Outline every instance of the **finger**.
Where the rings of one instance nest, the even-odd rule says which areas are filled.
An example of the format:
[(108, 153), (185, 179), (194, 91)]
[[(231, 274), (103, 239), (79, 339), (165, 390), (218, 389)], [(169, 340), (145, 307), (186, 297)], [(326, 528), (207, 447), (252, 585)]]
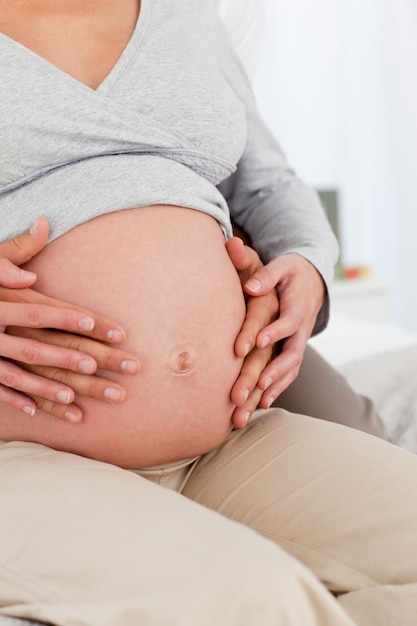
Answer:
[(51, 306), (39, 304), (32, 304), (8, 302), (0, 302), (0, 318), (5, 326), (12, 325), (39, 328), (55, 328), (65, 330), (76, 333), (80, 333), (93, 330), (95, 323), (94, 318), (76, 310), (58, 308)]
[(70, 404), (74, 399), (74, 391), (66, 385), (42, 378), (29, 372), (15, 364), (0, 358), (0, 384), (16, 391), (21, 391), (30, 395), (36, 395), (63, 404)]
[[(0, 300), (6, 303), (13, 303), (50, 306), (54, 308), (75, 311), (81, 314), (80, 320), (84, 317), (89, 321), (79, 325), (78, 333), (99, 340), (114, 344), (122, 343), (125, 339), (125, 331), (120, 325), (109, 319), (98, 315), (86, 309), (50, 297), (30, 289), (8, 289), (0, 286)], [(93, 325), (90, 324), (93, 319)]]
[(310, 336), (316, 319), (317, 313), (315, 309), (310, 309), (311, 299), (307, 303), (303, 300), (303, 296), (294, 289), (287, 289), (286, 293), (280, 297), (280, 313), (279, 318), (269, 325), (264, 327), (259, 333), (256, 340), (258, 347), (278, 342), (289, 337), (299, 336), (303, 344)]
[(76, 404), (72, 403), (68, 405), (64, 405), (33, 395), (32, 399), (37, 409), (55, 417), (73, 424), (77, 424), (81, 422), (83, 418), (83, 414), (80, 408)]
[(256, 338), (256, 345), (259, 347), (265, 347), (276, 343), (294, 335), (299, 330), (300, 322), (295, 314), (293, 318), (286, 314), (285, 316), (281, 316), (273, 322), (263, 327), (259, 332)]
[(274, 259), (268, 264), (257, 269), (245, 283), (244, 288), (245, 292), (251, 295), (262, 295), (275, 288), (281, 278), (282, 272), (282, 266), (286, 265), (285, 257), (280, 257)]
[(265, 331), (265, 327), (269, 328), (270, 321), (276, 318), (279, 308), (278, 300), (275, 291), (272, 291), (264, 296), (249, 298), (247, 304), (247, 313), (241, 330), (235, 342), (235, 351), (237, 356), (241, 357), (245, 357), (256, 344), (258, 348), (263, 348), (273, 342), (269, 340), (265, 341), (264, 336), (269, 339), (269, 335)]
[(24, 288), (33, 284), (36, 280), (36, 274), (22, 269), (13, 264), (11, 261), (6, 258), (0, 258), (0, 284), (6, 287), (15, 288)]
[(258, 386), (258, 381), (260, 376), (271, 356), (271, 349), (265, 349), (261, 350), (256, 347), (246, 358), (242, 366), (242, 368), (238, 378), (232, 388), (231, 393), (231, 401), (238, 407), (244, 406), (252, 392)]
[(108, 346), (95, 340), (76, 335), (41, 329), (20, 328), (16, 327), (9, 327), (8, 331), (11, 335), (34, 339), (40, 342), (74, 350), (91, 357), (97, 364), (100, 369), (134, 375), (140, 371), (140, 363), (136, 356), (128, 352), (112, 346)]
[(124, 401), (126, 397), (126, 391), (122, 386), (115, 382), (97, 375), (93, 376), (84, 375), (51, 367), (39, 366), (24, 366), (29, 371), (35, 373), (39, 376), (62, 383), (74, 390), (77, 395), (96, 399), (114, 404), (118, 404)]
[(49, 231), (49, 225), (45, 217), (39, 217), (32, 226), (31, 229), (17, 236), (10, 240), (0, 243), (0, 256), (8, 259), (13, 263), (18, 266), (26, 262), (36, 255), (39, 251), (43, 249), (47, 242)]
[(7, 387), (0, 385), (0, 402), (13, 408), (23, 412), (26, 414), (33, 416), (36, 411), (36, 405), (34, 401), (28, 397)]
[(257, 337), (256, 343), (259, 347), (274, 343), (295, 335), (302, 326), (314, 325), (314, 320), (313, 316), (306, 313), (305, 304), (302, 296), (295, 290), (291, 288), (287, 288), (284, 293), (279, 295), (279, 318), (263, 328), (259, 333)]
[(279, 356), (270, 362), (261, 375), (258, 382), (258, 387), (264, 391), (260, 403), (261, 408), (268, 408), (277, 397), (283, 391), (293, 382), (298, 374), (301, 364), (305, 347), (305, 343), (301, 337), (294, 336), (286, 340), (283, 344), (282, 350)]
[(262, 265), (260, 258), (256, 251), (252, 248), (242, 243), (242, 240), (236, 237), (232, 237), (226, 244), (226, 248), (229, 254), (230, 258), (238, 272), (241, 283), (243, 286), (251, 275), (252, 276)]
[(277, 382), (271, 385), (266, 391), (262, 393), (259, 403), (260, 408), (269, 409), (275, 401), (279, 396), (282, 393), (293, 383), (296, 378), (298, 374), (299, 368), (295, 369), (290, 371), (287, 375), (282, 378)]
[(262, 393), (258, 388), (255, 388), (244, 405), (241, 407), (236, 407), (232, 415), (232, 421), (234, 428), (241, 429), (245, 427), (254, 411), (257, 409)]
[(0, 337), (0, 352), (1, 356), (17, 361), (28, 364), (39, 365), (48, 365), (79, 372), (87, 374), (93, 374), (97, 368), (97, 363), (90, 356), (68, 348), (61, 348), (29, 339), (17, 337), (13, 337), (3, 333)]
[(250, 263), (248, 251), (242, 240), (238, 237), (231, 237), (226, 243), (226, 248), (230, 258), (236, 269), (236, 270), (241, 271), (247, 269)]

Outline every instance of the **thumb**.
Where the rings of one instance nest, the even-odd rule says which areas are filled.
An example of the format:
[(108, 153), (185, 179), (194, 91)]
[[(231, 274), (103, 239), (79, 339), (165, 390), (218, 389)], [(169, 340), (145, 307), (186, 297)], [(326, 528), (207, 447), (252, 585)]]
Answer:
[[(26, 271), (18, 267), (5, 258), (0, 258), (0, 286), (11, 288), (25, 288), (33, 285), (36, 280), (36, 275), (31, 272)], [(1, 328), (0, 326), (0, 332), (4, 332)]]
[(239, 271), (247, 269), (249, 262), (248, 255), (244, 244), (242, 240), (235, 236), (226, 241), (226, 249), (232, 262), (235, 267), (235, 269)]
[(275, 258), (274, 260), (257, 270), (246, 282), (244, 286), (244, 291), (250, 295), (264, 295), (276, 287), (282, 276), (282, 268), (280, 267), (279, 258)]
[(34, 223), (30, 230), (18, 235), (10, 240), (0, 243), (0, 257), (6, 258), (17, 266), (21, 265), (29, 260), (45, 247), (48, 238), (49, 230), (48, 221), (43, 217), (39, 217)]

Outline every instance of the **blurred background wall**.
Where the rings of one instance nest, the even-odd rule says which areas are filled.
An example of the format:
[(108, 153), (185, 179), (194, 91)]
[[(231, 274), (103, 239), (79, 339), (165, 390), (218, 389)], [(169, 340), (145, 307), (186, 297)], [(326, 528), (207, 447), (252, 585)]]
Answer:
[(389, 288), (389, 320), (405, 328), (417, 331), (417, 0), (265, 0), (263, 42), (254, 78), (255, 90), (261, 110), (298, 174), (318, 189), (338, 191), (339, 223), (343, 265), (348, 266), (370, 266), (375, 280), (383, 281)]

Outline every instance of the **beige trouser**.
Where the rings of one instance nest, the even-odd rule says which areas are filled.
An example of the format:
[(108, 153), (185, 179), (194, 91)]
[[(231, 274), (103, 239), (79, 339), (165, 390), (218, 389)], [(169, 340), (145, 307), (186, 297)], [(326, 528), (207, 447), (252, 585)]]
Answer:
[[(0, 612), (71, 626), (270, 626), (392, 626), (415, 626), (417, 619), (417, 457), (375, 437), (334, 424), (273, 409), (263, 413), (243, 431), (234, 431), (225, 444), (199, 460), (144, 472), (149, 480), (135, 473), (37, 445), (25, 443), (0, 444), (0, 491), (2, 502), (0, 522)], [(311, 571), (339, 598), (335, 601)]]

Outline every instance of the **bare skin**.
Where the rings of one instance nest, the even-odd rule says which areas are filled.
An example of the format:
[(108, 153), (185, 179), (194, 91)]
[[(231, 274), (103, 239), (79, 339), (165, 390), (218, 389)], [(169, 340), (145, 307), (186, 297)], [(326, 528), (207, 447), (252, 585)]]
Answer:
[(6, 0), (0, 0), (0, 31), (31, 50), (74, 78), (95, 90), (111, 71), (127, 44), (134, 30), (140, 12), (140, 2), (135, 0), (68, 0), (57, 2), (53, 0), (17, 0), (11, 3)]
[[(97, 368), (129, 374), (137, 374), (140, 370), (140, 363), (134, 355), (115, 347), (125, 340), (125, 331), (119, 324), (85, 309), (44, 296), (31, 288), (36, 281), (36, 275), (17, 267), (36, 255), (45, 245), (49, 229), (45, 219), (39, 218), (30, 230), (9, 241), (0, 243), (0, 333), (0, 402), (32, 416), (43, 403), (54, 416), (76, 423), (82, 420), (82, 410), (73, 403), (75, 390), (63, 381), (57, 381), (53, 375), (50, 379), (29, 373), (30, 368), (36, 373), (36, 368), (47, 365), (57, 372), (69, 371), (82, 378), (84, 390), (89, 396), (114, 403), (114, 392), (118, 393), (120, 403), (127, 393), (122, 385), (113, 385), (112, 393), (108, 393), (108, 380), (95, 375)], [(42, 342), (40, 332), (46, 332), (55, 336), (72, 338), (71, 344), (64, 342)], [(61, 330), (46, 330), (40, 328)]]
[[(214, 219), (199, 212), (178, 207), (152, 206), (105, 215), (78, 226), (50, 244), (25, 267), (37, 274), (37, 290), (59, 300), (70, 302), (116, 319), (126, 332), (125, 348), (134, 355), (141, 355), (141, 370), (139, 376), (122, 378), (117, 372), (99, 371), (101, 377), (124, 386), (128, 394), (123, 403), (113, 405), (87, 397), (75, 397), (85, 417), (77, 427), (38, 411), (36, 419), (23, 415), (17, 417), (13, 409), (1, 411), (0, 440), (19, 439), (35, 441), (127, 467), (141, 467), (193, 456), (210, 450), (226, 438), (233, 426), (231, 418), (234, 408), (229, 392), (240, 372), (242, 361), (234, 355), (234, 344), (245, 317), (245, 305), (239, 278), (225, 248), (223, 235)], [(137, 278), (132, 281), (132, 268), (137, 269)]]
[[(120, 393), (119, 402), (125, 398), (125, 389), (113, 384), (114, 389), (108, 390), (108, 382), (95, 372), (75, 372), (65, 367), (69, 353), (82, 361), (87, 355), (102, 369), (134, 374), (140, 371), (140, 364), (132, 355), (104, 344), (102, 340), (116, 344), (125, 340), (125, 333), (122, 328), (83, 309), (40, 293), (35, 290), (37, 277), (34, 273), (26, 272), (18, 267), (33, 258), (45, 247), (49, 230), (47, 221), (43, 218), (38, 218), (32, 228), (11, 240), (0, 243), (0, 286), (0, 323), (8, 334), (20, 339), (13, 343), (0, 336), (0, 355), (6, 356), (6, 343), (8, 360), (0, 360), (0, 401), (35, 416), (37, 408), (72, 423), (80, 423), (83, 417), (81, 407), (73, 403), (74, 391), (77, 395), (115, 402), (113, 390)], [(232, 416), (233, 427), (243, 428), (259, 402), (262, 392), (257, 386), (258, 377), (271, 357), (271, 347), (261, 348), (253, 347), (246, 358), (239, 376), (231, 391), (231, 399), (237, 405)], [(249, 343), (254, 340), (259, 331), (274, 319), (278, 311), (276, 294), (272, 289), (267, 295), (255, 298), (247, 298), (247, 314), (235, 345), (236, 354), (244, 355)], [(226, 248), (243, 284), (263, 265), (254, 250), (243, 244), (241, 239), (234, 237), (227, 242)], [(70, 308), (95, 319), (95, 328), (81, 335), (81, 329), (74, 335), (69, 326), (62, 326), (64, 333), (49, 329), (55, 326), (49, 315), (45, 315), (45, 308), (63, 309), (57, 312), (63, 319)], [(28, 308), (37, 323), (23, 324)], [(58, 395), (63, 389), (71, 395), (66, 405)], [(14, 303), (14, 309), (7, 303)], [(16, 312), (13, 318), (12, 309)]]
[[(263, 300), (269, 305), (251, 306), (252, 317), (248, 317), (235, 343), (236, 354), (242, 358), (250, 352), (241, 374), (232, 389), (232, 398), (237, 407), (233, 414), (234, 425), (243, 426), (259, 400), (260, 406), (268, 406), (280, 391), (294, 379), (301, 361), (304, 348), (323, 300), (325, 291), (321, 277), (312, 265), (298, 255), (289, 255), (274, 260), (263, 269), (256, 270), (251, 282), (246, 282), (245, 289), (253, 297), (249, 304), (254, 303), (276, 288), (280, 301), (280, 318), (272, 323), (270, 299)], [(24, 0), (13, 3), (0, 0), (0, 30), (91, 88), (96, 89), (112, 69), (132, 34), (139, 12), (139, 1), (85, 2), (69, 0), (57, 4), (48, 0), (40, 0), (36, 3)], [(280, 356), (263, 371), (270, 354), (270, 348), (277, 340), (284, 340), (284, 347)], [(253, 270), (255, 265), (247, 263)]]

